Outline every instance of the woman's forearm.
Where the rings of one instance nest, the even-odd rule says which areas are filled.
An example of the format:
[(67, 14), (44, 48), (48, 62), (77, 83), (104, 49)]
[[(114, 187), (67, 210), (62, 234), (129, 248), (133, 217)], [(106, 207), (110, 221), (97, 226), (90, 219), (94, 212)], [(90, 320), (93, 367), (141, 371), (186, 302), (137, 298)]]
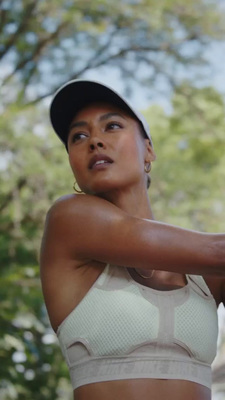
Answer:
[[(210, 234), (187, 230), (173, 226), (152, 221), (138, 220), (125, 223), (124, 229), (121, 227), (120, 245), (118, 242), (118, 250), (120, 262), (124, 265), (129, 261), (129, 266), (134, 267), (139, 266), (146, 269), (154, 267), (154, 269), (165, 270), (181, 273), (225, 275), (225, 234)], [(123, 245), (122, 235), (127, 236), (129, 243), (129, 251), (126, 242)]]

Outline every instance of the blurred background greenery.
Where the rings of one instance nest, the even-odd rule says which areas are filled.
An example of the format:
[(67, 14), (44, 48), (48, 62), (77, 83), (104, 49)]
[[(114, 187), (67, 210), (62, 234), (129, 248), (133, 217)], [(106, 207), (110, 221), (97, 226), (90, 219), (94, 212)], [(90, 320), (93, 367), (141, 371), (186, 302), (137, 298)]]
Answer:
[[(224, 99), (225, 87), (224, 76), (217, 78), (218, 66), (223, 66), (225, 43), (225, 10), (223, 1), (211, 0), (157, 0), (83, 0), (79, 1), (59, 0), (50, 3), (43, 0), (0, 0), (0, 66), (1, 103), (0, 108), (0, 262), (1, 268), (0, 291), (0, 400), (68, 400), (72, 398), (67, 369), (61, 355), (55, 336), (50, 328), (42, 297), (39, 276), (38, 257), (45, 216), (52, 202), (61, 195), (72, 191), (73, 180), (63, 146), (55, 136), (49, 124), (47, 107), (54, 91), (68, 79), (86, 77), (99, 79), (126, 94), (138, 108), (145, 109), (144, 113), (150, 124), (157, 157), (152, 173), (152, 183), (149, 193), (156, 219), (184, 227), (206, 231), (224, 231), (225, 199), (225, 138)], [(213, 399), (224, 399), (225, 353), (225, 325), (221, 324), (218, 356), (214, 368)]]

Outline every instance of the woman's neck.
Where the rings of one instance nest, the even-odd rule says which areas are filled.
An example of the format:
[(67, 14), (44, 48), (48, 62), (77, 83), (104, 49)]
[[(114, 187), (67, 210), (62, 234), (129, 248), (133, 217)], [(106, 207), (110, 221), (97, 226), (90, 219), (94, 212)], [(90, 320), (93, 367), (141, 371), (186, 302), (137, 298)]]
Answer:
[(111, 192), (106, 193), (100, 196), (104, 198), (112, 203), (124, 211), (128, 214), (136, 217), (148, 219), (154, 219), (154, 216), (151, 207), (150, 201), (147, 190), (145, 188), (141, 190), (134, 190), (130, 189), (121, 191), (119, 190)]

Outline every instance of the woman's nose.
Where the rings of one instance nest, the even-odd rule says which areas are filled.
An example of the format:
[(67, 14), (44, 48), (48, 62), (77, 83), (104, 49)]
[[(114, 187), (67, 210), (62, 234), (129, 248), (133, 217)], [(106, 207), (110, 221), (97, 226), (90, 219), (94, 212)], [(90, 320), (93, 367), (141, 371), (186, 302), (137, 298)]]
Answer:
[(90, 145), (90, 149), (93, 150), (97, 147), (102, 148), (104, 147), (103, 143), (99, 141), (100, 142), (95, 143), (97, 144), (91, 143)]
[(98, 137), (100, 136), (94, 136), (90, 138), (89, 148), (93, 151), (94, 150), (97, 148), (104, 148), (105, 146), (104, 142), (103, 140)]

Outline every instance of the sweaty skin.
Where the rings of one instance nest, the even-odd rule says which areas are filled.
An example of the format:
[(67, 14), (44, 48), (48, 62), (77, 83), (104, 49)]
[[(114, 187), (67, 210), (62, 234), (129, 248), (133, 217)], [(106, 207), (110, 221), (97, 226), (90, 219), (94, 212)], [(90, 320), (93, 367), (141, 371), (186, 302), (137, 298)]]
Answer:
[[(72, 121), (68, 139), (68, 150), (70, 164), (79, 186), (87, 194), (83, 195), (69, 195), (58, 200), (51, 208), (47, 217), (41, 252), (41, 275), (44, 297), (52, 326), (55, 331), (61, 323), (83, 298), (108, 263), (130, 268), (130, 275), (139, 283), (158, 290), (174, 290), (186, 284), (185, 273), (203, 275), (218, 305), (224, 301), (225, 285), (225, 234), (206, 234), (186, 230), (154, 221), (146, 188), (146, 174), (144, 170), (145, 163), (154, 162), (155, 154), (147, 139), (142, 139), (138, 123), (133, 118), (114, 106), (100, 103), (90, 105), (79, 112)], [(183, 400), (207, 400), (211, 398), (210, 390), (203, 386), (192, 382), (181, 380), (141, 379), (101, 382), (82, 386), (74, 391), (74, 400), (113, 400), (119, 398), (126, 400), (160, 400), (164, 399)], [(151, 270), (155, 270), (152, 279), (143, 279), (134, 269), (146, 275), (152, 276)]]

